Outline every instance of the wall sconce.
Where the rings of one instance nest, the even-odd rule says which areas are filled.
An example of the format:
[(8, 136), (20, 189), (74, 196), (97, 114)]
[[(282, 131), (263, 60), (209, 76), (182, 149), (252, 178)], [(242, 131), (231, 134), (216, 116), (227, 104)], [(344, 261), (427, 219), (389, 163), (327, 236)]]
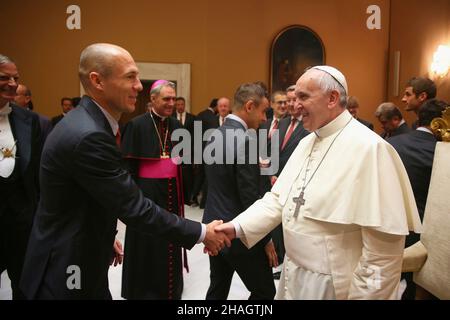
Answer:
[(436, 51), (433, 56), (433, 61), (431, 65), (431, 72), (436, 76), (441, 78), (446, 76), (450, 69), (450, 47), (448, 46), (443, 45), (439, 45), (437, 50)]

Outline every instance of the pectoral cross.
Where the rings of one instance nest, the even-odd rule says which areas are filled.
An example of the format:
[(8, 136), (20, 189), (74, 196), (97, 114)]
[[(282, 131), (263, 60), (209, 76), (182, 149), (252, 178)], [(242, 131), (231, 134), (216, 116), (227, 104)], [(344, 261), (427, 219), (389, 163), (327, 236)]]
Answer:
[(3, 146), (0, 150), (1, 156), (0, 160), (3, 160), (5, 158), (16, 158), (13, 153), (13, 151), (16, 145), (17, 141), (15, 141), (14, 144), (11, 149), (4, 147)]
[(299, 196), (300, 197), (295, 197), (292, 199), (293, 201), (296, 205), (293, 217), (296, 218), (298, 217), (299, 211), (301, 207), (301, 206), (305, 204), (304, 194), (303, 190), (302, 190)]
[(163, 154), (159, 157), (162, 159), (168, 159), (169, 157), (169, 156), (165, 151), (161, 153)]

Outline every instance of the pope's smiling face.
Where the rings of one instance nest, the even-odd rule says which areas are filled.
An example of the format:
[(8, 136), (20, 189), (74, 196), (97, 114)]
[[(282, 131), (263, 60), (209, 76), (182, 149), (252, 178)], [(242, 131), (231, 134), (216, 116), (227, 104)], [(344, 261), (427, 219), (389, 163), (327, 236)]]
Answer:
[(295, 93), (297, 98), (296, 102), (301, 114), (304, 127), (311, 132), (322, 127), (332, 120), (329, 106), (330, 104), (330, 93), (326, 93), (321, 89), (317, 80), (317, 77), (321, 71), (310, 69), (302, 75), (296, 84)]

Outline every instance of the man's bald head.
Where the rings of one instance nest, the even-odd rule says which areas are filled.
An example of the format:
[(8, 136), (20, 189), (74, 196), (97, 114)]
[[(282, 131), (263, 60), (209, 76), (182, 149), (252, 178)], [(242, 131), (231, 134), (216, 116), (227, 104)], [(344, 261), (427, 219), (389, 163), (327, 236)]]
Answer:
[(106, 78), (110, 76), (119, 57), (124, 55), (131, 57), (130, 53), (126, 50), (116, 45), (104, 43), (98, 43), (87, 46), (82, 52), (80, 57), (79, 72), (79, 78), (85, 90), (86, 90), (90, 87), (89, 76), (90, 72), (96, 72)]
[(16, 91), (16, 95), (14, 99), (16, 104), (24, 108), (30, 107), (29, 106), (29, 104), (31, 100), (31, 91), (29, 88), (22, 84), (19, 84)]
[(122, 113), (134, 112), (138, 94), (143, 88), (139, 78), (139, 71), (134, 60), (128, 51), (116, 45), (101, 43), (88, 46), (81, 54), (79, 70), (79, 76), (87, 95), (93, 99), (117, 120), (119, 120)]

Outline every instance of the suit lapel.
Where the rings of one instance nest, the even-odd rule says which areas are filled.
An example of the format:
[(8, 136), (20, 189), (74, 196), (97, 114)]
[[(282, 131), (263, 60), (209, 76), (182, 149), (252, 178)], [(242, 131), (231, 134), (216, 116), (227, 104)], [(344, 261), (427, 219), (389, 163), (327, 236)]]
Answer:
[(281, 152), (282, 149), (281, 149), (284, 139), (284, 138), (287, 133), (288, 128), (290, 124), (290, 121), (281, 121), (287, 118), (282, 118), (284, 119), (279, 120), (279, 151)]
[(17, 141), (18, 159), (22, 173), (25, 171), (29, 163), (31, 155), (31, 143), (32, 121), (31, 117), (21, 113), (17, 111), (17, 106), (12, 105), (13, 110), (10, 115), (10, 119), (11, 127), (15, 140)]
[[(287, 130), (289, 126), (290, 122), (286, 121), (281, 121), (284, 119), (280, 119), (279, 122), (279, 133), (280, 143), (283, 140), (287, 132)], [(281, 144), (280, 145), (281, 147)]]
[[(287, 149), (293, 144), (298, 144), (299, 140), (300, 142), (300, 137), (304, 129), (302, 121), (299, 121), (297, 125), (297, 126), (289, 139), (286, 144), (285, 149)], [(284, 139), (284, 134), (283, 137)]]
[(79, 106), (80, 106), (86, 109), (86, 110), (91, 116), (95, 121), (97, 123), (101, 125), (104, 129), (106, 131), (114, 138), (113, 132), (111, 127), (107, 119), (103, 113), (97, 105), (91, 98), (87, 96), (83, 96), (82, 100), (80, 102)]

